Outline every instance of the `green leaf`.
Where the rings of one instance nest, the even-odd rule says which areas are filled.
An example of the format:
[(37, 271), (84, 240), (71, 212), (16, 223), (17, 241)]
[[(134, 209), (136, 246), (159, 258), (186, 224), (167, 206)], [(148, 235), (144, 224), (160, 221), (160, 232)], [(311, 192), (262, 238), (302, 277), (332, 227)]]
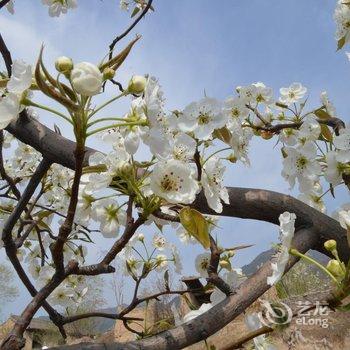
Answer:
[(322, 120), (327, 120), (331, 119), (331, 117), (324, 109), (320, 108), (320, 109), (315, 110), (315, 112), (314, 112), (317, 117)]
[(282, 108), (287, 109), (288, 107), (289, 106), (280, 102), (276, 102), (275, 105)]
[(338, 40), (337, 45), (337, 51), (338, 51), (343, 48), (343, 47), (345, 44), (345, 36), (343, 37), (342, 38)]
[(214, 136), (222, 141), (227, 144), (230, 144), (230, 141), (232, 136), (229, 130), (225, 127), (224, 127), (220, 129), (216, 129), (213, 134)]
[(180, 211), (179, 215), (181, 223), (188, 233), (197, 239), (202, 245), (206, 249), (210, 248), (209, 226), (207, 221), (201, 213), (194, 209), (186, 207)]
[(327, 125), (321, 124), (321, 134), (324, 140), (331, 142), (333, 140), (333, 136), (331, 131), (330, 130)]
[(281, 151), (283, 158), (287, 158), (288, 155), (287, 152), (286, 153), (284, 146), (283, 148), (282, 146)]
[(137, 14), (140, 10), (140, 8), (136, 6), (133, 10), (132, 15), (131, 13), (131, 18), (133, 18), (136, 14), (137, 16)]
[(83, 168), (83, 174), (94, 173), (99, 173), (107, 171), (107, 166), (104, 164), (98, 164), (100, 165), (91, 166), (87, 166)]

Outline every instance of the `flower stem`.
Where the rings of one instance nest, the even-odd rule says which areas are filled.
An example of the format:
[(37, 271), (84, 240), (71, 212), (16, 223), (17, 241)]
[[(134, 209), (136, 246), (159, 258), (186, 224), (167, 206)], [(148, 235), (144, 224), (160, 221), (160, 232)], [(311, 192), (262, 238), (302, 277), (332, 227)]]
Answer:
[(211, 158), (215, 155), (219, 153), (225, 151), (233, 149), (231, 147), (227, 147), (222, 149), (221, 149), (217, 151), (212, 154), (203, 162), (202, 166)]
[(128, 120), (124, 118), (112, 117), (107, 117), (105, 118), (101, 118), (87, 124), (88, 129), (91, 126), (104, 121), (124, 121), (124, 122)]
[(121, 94), (116, 96), (102, 104), (92, 111), (88, 117), (88, 120), (94, 115), (101, 110), (111, 103), (124, 96), (128, 93), (126, 92), (122, 92)]
[(312, 258), (301, 253), (298, 250), (294, 249), (290, 249), (289, 253), (292, 255), (299, 257), (308, 262), (315, 265), (319, 268), (325, 273), (329, 276), (330, 276), (333, 281), (340, 287), (341, 287), (340, 283), (339, 282), (331, 272), (329, 271), (322, 265)]
[(42, 109), (50, 112), (59, 116), (64, 119), (71, 124), (73, 124), (73, 122), (68, 117), (61, 113), (55, 110), (48, 107), (34, 102), (30, 100), (25, 100), (25, 105), (34, 107)]
[(147, 122), (125, 122), (127, 123), (114, 124), (99, 128), (92, 131), (88, 133), (87, 132), (87, 137), (88, 137), (99, 132), (112, 128), (117, 127), (131, 126), (135, 126), (140, 125), (138, 126), (143, 126), (147, 125)]

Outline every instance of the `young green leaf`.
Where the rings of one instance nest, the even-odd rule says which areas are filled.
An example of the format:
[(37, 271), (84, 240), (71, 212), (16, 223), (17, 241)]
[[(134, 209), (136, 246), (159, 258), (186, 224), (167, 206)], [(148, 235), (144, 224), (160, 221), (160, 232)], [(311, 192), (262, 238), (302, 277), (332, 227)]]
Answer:
[(202, 245), (206, 249), (210, 248), (209, 228), (208, 222), (202, 214), (196, 210), (188, 207), (184, 207), (179, 213), (180, 221), (183, 226), (187, 231), (191, 235), (197, 239)]

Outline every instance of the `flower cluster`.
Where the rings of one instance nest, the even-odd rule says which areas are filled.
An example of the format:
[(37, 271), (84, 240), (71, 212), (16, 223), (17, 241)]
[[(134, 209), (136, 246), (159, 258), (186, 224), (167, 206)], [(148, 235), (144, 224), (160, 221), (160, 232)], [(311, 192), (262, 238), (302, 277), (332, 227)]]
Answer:
[(132, 7), (131, 16), (132, 18), (147, 6), (147, 1), (145, 0), (120, 0), (120, 9), (128, 12)]
[(159, 272), (163, 272), (170, 267), (169, 263), (173, 264), (175, 273), (181, 273), (182, 269), (182, 266), (179, 254), (178, 249), (175, 245), (167, 241), (164, 235), (156, 233), (153, 235), (152, 239), (141, 233), (132, 238), (118, 256), (119, 261), (123, 267), (123, 272), (124, 274), (132, 277), (135, 281), (145, 279), (152, 271)]
[[(69, 9), (75, 9), (77, 6), (77, 0), (41, 0), (44, 5), (48, 6), (48, 12), (50, 17), (58, 17), (62, 14), (66, 14)], [(14, 14), (14, 0), (10, 0), (6, 5), (6, 9), (7, 9), (9, 13)]]
[(338, 0), (337, 3), (334, 13), (334, 20), (336, 24), (336, 28), (335, 39), (337, 40), (338, 44), (338, 49), (341, 49), (345, 44), (349, 42), (350, 36), (350, 4), (342, 0)]
[(0, 129), (4, 129), (12, 121), (17, 119), (20, 112), (24, 107), (21, 102), (26, 98), (28, 94), (28, 90), (32, 83), (32, 70), (31, 66), (20, 60), (16, 60), (13, 64), (12, 69), (12, 73), (11, 77), (7, 83), (6, 88), (2, 91), (0, 90), (1, 97), (0, 98)]

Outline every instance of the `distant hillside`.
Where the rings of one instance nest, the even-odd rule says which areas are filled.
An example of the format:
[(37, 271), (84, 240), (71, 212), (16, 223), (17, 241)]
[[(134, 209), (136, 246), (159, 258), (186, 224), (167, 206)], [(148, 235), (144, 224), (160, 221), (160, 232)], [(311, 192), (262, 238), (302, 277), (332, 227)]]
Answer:
[[(274, 249), (270, 249), (259, 254), (253, 261), (248, 264), (243, 266), (242, 270), (245, 275), (249, 276), (256, 272), (260, 267), (272, 257), (275, 252), (275, 250)], [(323, 264), (327, 263), (329, 259), (327, 256), (317, 251), (316, 251), (311, 250), (307, 255), (308, 255), (319, 262)], [(312, 270), (317, 268), (314, 266), (310, 266)]]

